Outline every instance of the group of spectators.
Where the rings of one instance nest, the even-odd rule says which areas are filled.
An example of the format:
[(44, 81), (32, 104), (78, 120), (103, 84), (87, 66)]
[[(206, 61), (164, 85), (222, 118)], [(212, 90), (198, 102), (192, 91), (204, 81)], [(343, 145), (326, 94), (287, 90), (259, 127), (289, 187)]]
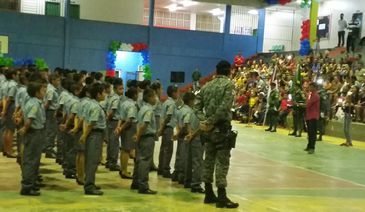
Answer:
[(293, 104), (296, 90), (303, 92), (304, 101), (308, 93), (308, 87), (311, 82), (316, 82), (319, 87), (319, 93), (321, 97), (321, 117), (326, 121), (334, 119), (343, 119), (345, 115), (343, 108), (346, 98), (351, 100), (351, 121), (361, 122), (365, 122), (364, 116), (365, 100), (365, 73), (364, 64), (361, 54), (355, 55), (344, 54), (343, 57), (336, 59), (329, 57), (329, 51), (316, 54), (312, 54), (304, 58), (298, 58), (292, 55), (281, 55), (275, 54), (270, 58), (257, 58), (245, 61), (244, 63), (236, 64), (232, 79), (236, 86), (234, 112), (236, 119), (246, 123), (254, 123), (261, 126), (265, 120), (267, 115), (270, 86), (272, 82), (276, 84), (276, 89), (279, 93), (277, 109), (278, 113), (278, 124), (287, 127), (292, 123), (287, 123), (287, 118), (293, 111)]

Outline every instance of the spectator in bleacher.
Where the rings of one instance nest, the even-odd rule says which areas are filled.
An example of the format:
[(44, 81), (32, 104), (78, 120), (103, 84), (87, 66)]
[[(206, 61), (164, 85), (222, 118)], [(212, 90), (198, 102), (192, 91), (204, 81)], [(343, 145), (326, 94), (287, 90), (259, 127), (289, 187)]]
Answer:
[(352, 95), (347, 95), (344, 103), (342, 107), (342, 109), (344, 113), (344, 131), (346, 139), (346, 142), (341, 144), (341, 146), (345, 146), (349, 147), (354, 145), (352, 145), (351, 134), (351, 130), (350, 132), (352, 119), (354, 112), (354, 106), (352, 102)]
[(362, 89), (360, 94), (359, 96), (359, 100), (355, 106), (356, 112), (356, 121), (363, 122), (364, 122), (364, 116), (365, 100), (365, 89)]

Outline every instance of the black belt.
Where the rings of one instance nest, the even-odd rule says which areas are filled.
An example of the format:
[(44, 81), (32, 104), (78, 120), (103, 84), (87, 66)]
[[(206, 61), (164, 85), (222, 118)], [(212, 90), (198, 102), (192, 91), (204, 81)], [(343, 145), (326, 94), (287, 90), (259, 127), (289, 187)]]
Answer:
[(98, 132), (102, 133), (106, 130), (104, 129), (92, 129), (91, 132)]

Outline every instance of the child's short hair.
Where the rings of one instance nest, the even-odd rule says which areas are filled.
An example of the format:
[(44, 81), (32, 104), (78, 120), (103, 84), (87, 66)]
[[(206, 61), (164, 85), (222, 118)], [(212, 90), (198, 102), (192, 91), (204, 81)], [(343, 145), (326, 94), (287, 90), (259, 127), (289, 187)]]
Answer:
[(60, 75), (59, 75), (56, 73), (52, 73), (49, 77), (50, 82), (52, 82), (56, 80), (61, 78)]
[(100, 83), (95, 83), (91, 85), (89, 90), (90, 96), (92, 99), (96, 99), (98, 94), (102, 93), (105, 89), (105, 85), (104, 85)]
[(145, 89), (143, 93), (143, 100), (144, 102), (148, 102), (148, 99), (151, 97), (155, 95), (155, 91), (151, 89), (147, 88), (149, 89)]
[(191, 92), (188, 92), (184, 94), (183, 98), (184, 104), (188, 104), (190, 102), (195, 100), (195, 94)]
[(134, 99), (132, 98), (138, 95), (138, 91), (137, 88), (133, 87), (130, 88), (126, 91), (125, 96), (131, 99)]
[(19, 76), (19, 80), (20, 84), (25, 85), (28, 81), (28, 79), (30, 75), (28, 72), (24, 72), (23, 74), (22, 72)]
[(5, 76), (7, 80), (13, 79), (13, 75), (17, 73), (15, 69), (10, 69), (5, 72)]
[(102, 73), (98, 72), (96, 73), (95, 74), (95, 79), (99, 81), (102, 79), (103, 75)]
[(44, 86), (46, 85), (41, 81), (39, 80), (35, 81), (34, 81), (30, 83), (29, 84), (27, 87), (27, 92), (30, 97), (35, 97), (37, 92), (41, 90), (40, 89)]
[(138, 81), (136, 80), (128, 80), (127, 83), (127, 87), (130, 88), (134, 87), (137, 88), (138, 86)]
[(155, 90), (155, 91), (159, 89), (161, 89), (161, 83), (157, 82), (155, 82), (151, 85), (151, 89)]
[(90, 85), (94, 83), (94, 78), (90, 77), (87, 77), (85, 80), (85, 84), (88, 85)]
[(113, 84), (114, 88), (116, 88), (121, 85), (123, 85), (123, 80), (120, 78), (116, 78), (113, 80)]
[(170, 97), (172, 97), (174, 93), (176, 93), (178, 91), (178, 87), (173, 85), (169, 85), (171, 86), (168, 86), (167, 91), (167, 95)]
[(70, 91), (71, 84), (69, 80), (70, 79), (65, 79), (67, 78), (63, 79), (62, 78), (61, 84), (62, 88), (68, 91)]
[(149, 88), (151, 84), (151, 81), (149, 80), (146, 80), (139, 82), (138, 85), (139, 88), (144, 90), (145, 89)]
[(79, 82), (82, 78), (83, 76), (79, 73), (74, 73), (73, 76), (73, 81), (75, 82)]

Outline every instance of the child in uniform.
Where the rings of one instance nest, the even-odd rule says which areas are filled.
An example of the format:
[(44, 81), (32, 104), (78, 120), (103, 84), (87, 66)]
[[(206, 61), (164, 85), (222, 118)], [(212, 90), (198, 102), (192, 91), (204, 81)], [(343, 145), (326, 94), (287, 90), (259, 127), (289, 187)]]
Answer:
[(92, 100), (87, 114), (85, 117), (87, 122), (87, 124), (80, 139), (80, 142), (85, 144), (85, 178), (84, 191), (86, 195), (104, 195), (95, 184), (95, 177), (98, 165), (100, 163), (102, 150), (104, 133), (106, 129), (106, 116), (104, 111), (98, 102), (105, 100), (105, 86), (99, 83), (96, 83), (90, 86), (90, 96)]
[(125, 95), (126, 95), (126, 99), (123, 103), (119, 104), (118, 111), (119, 117), (119, 121), (118, 126), (116, 130), (116, 134), (121, 135), (121, 139), (122, 143), (121, 148), (121, 154), (120, 158), (121, 168), (120, 174), (121, 178), (128, 179), (132, 179), (132, 176), (128, 173), (127, 169), (128, 165), (128, 161), (130, 157), (135, 158), (135, 143), (133, 137), (136, 132), (137, 112), (137, 108), (136, 103), (138, 96), (138, 92), (137, 88), (133, 87), (129, 88)]
[(148, 184), (149, 172), (153, 154), (155, 142), (156, 132), (156, 126), (154, 114), (153, 107), (156, 103), (156, 97), (155, 92), (151, 89), (145, 89), (143, 95), (143, 99), (144, 103), (137, 116), (138, 122), (137, 131), (134, 137), (137, 143), (137, 160), (134, 168), (133, 181), (130, 189), (138, 189), (138, 192), (142, 194), (156, 194), (157, 192), (150, 189)]
[(21, 191), (21, 195), (40, 196), (39, 189), (36, 184), (44, 140), (44, 128), (46, 120), (45, 111), (43, 106), (42, 101), (45, 95), (46, 89), (46, 83), (40, 82), (33, 82), (29, 84), (27, 91), (30, 97), (31, 97), (25, 105), (24, 108), (24, 125), (19, 131), (20, 135), (24, 136), (24, 148), (22, 164), (21, 168), (22, 172), (22, 180), (21, 182), (22, 186)]

